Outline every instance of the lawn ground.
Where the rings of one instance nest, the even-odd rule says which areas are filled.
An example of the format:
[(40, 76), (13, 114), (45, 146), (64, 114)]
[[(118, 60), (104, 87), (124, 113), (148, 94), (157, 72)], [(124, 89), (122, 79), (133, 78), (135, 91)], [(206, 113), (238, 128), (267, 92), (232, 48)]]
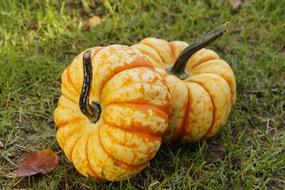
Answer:
[[(0, 149), (0, 189), (16, 189), (21, 188), (46, 189), (191, 189), (285, 189), (285, 0), (260, 0), (244, 1), (240, 9), (233, 11), (226, 0), (180, 1), (155, 1), (151, 0), (129, 1), (108, 1), (68, 0), (64, 1), (50, 0), (0, 0), (0, 140), (3, 145)], [(143, 172), (131, 180), (123, 182), (100, 182), (80, 176), (66, 159), (55, 140), (55, 128), (53, 124), (53, 111), (60, 93), (60, 74), (75, 55), (88, 47), (115, 43), (132, 44), (145, 37), (152, 36), (172, 40), (184, 40), (190, 43), (197, 36), (226, 21), (231, 21), (232, 31), (214, 43), (210, 47), (218, 52), (232, 67), (236, 75), (238, 94), (237, 103), (232, 112), (227, 123), (216, 137), (206, 141), (180, 146), (163, 144), (157, 155)], [(15, 171), (20, 160), (31, 152), (49, 147), (57, 152), (60, 158), (60, 163), (57, 169), (49, 174), (23, 178), (15, 178)], [(102, 24), (90, 30), (82, 30), (83, 20), (97, 14), (103, 18)]]

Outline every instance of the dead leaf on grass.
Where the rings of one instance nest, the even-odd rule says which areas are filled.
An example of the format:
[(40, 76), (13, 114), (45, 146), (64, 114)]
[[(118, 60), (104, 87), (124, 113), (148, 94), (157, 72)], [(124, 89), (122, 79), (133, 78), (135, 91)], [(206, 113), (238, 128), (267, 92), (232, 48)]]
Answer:
[(25, 24), (28, 29), (33, 30), (37, 30), (39, 27), (39, 23), (36, 21), (27, 21)]
[(84, 21), (83, 26), (84, 29), (87, 29), (95, 27), (101, 23), (101, 18), (98, 16), (94, 16)]
[(47, 149), (39, 151), (38, 151), (31, 154), (24, 159), (20, 164), (17, 170), (17, 177), (28, 176), (34, 175), (40, 173), (45, 174), (50, 172), (54, 170), (58, 164), (58, 158), (56, 154), (51, 150)]

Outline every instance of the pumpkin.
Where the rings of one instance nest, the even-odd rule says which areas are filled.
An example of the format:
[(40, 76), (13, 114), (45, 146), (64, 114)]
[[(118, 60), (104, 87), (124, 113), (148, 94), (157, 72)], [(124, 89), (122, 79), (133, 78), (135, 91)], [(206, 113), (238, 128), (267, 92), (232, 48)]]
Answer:
[(224, 23), (197, 41), (190, 45), (182, 41), (173, 41), (169, 42), (165, 40), (154, 38), (146, 38), (131, 47), (137, 49), (147, 56), (153, 65), (166, 77), (167, 85), (170, 90), (172, 109), (169, 122), (169, 127), (165, 138), (171, 141), (189, 142), (211, 137), (215, 135), (226, 121), (233, 105), (236, 100), (236, 83), (234, 74), (230, 66), (223, 60), (219, 57), (217, 53), (212, 50), (203, 48), (222, 35), (228, 29), (228, 23)]
[(168, 125), (168, 118), (170, 107), (170, 94), (165, 80), (161, 74), (157, 72), (147, 57), (138, 50), (122, 45), (111, 45), (104, 47), (95, 47), (80, 53), (64, 71), (62, 75), (61, 90), (62, 94), (59, 99), (57, 107), (54, 114), (54, 118), (57, 128), (56, 139), (66, 156), (74, 165), (77, 170), (84, 176), (93, 176), (98, 179), (115, 180), (122, 180), (130, 178), (140, 172), (156, 154), (161, 144), (162, 136), (166, 130)]

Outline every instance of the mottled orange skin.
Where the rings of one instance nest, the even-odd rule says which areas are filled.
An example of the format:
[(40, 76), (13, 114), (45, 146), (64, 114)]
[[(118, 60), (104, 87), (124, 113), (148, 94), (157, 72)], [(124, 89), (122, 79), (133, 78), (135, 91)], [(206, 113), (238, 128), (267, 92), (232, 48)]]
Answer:
[(160, 147), (162, 136), (166, 130), (168, 125), (168, 118), (170, 107), (170, 95), (165, 80), (160, 73), (156, 72), (148, 57), (136, 49), (121, 45), (112, 45), (105, 47), (98, 47), (92, 48), (91, 60), (93, 69), (93, 78), (90, 96), (90, 102), (95, 101), (99, 102), (102, 110), (100, 118), (97, 123), (91, 123), (87, 117), (80, 112), (79, 105), (79, 100), (83, 79), (83, 70), (82, 59), (83, 53), (79, 54), (65, 70), (62, 75), (61, 96), (54, 114), (55, 123), (58, 128), (56, 136), (58, 142), (67, 157), (74, 165), (77, 170), (84, 176), (93, 176), (99, 179), (116, 180), (122, 180), (130, 178), (142, 170), (155, 155)]
[(150, 61), (156, 68), (160, 72), (165, 76), (171, 96), (171, 100), (172, 110), (170, 115), (169, 126), (166, 136), (167, 140), (186, 142), (193, 141), (214, 136), (226, 121), (233, 105), (236, 100), (236, 83), (234, 74), (230, 66), (213, 51), (208, 49), (202, 49), (195, 53), (188, 61), (186, 67), (186, 71), (189, 75), (186, 79), (182, 80), (175, 76), (167, 74), (165, 69), (171, 67), (175, 62), (180, 54), (188, 45), (186, 42), (178, 41), (169, 42), (161, 39), (153, 38), (147, 38), (132, 46), (132, 47), (147, 55)]

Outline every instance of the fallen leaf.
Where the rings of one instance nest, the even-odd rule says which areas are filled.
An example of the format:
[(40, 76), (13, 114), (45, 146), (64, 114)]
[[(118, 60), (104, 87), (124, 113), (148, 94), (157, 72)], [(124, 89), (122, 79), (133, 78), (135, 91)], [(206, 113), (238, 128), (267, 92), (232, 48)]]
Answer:
[(98, 16), (94, 16), (84, 21), (83, 26), (84, 29), (92, 28), (96, 26), (101, 23), (101, 18)]
[(241, 4), (241, 0), (229, 0), (229, 2), (232, 8), (235, 10), (239, 8)]
[(36, 30), (40, 27), (39, 26), (38, 22), (34, 21), (30, 21), (27, 25), (28, 29), (35, 30)]
[(43, 150), (35, 152), (26, 157), (20, 164), (17, 170), (17, 177), (28, 176), (34, 175), (40, 173), (45, 174), (50, 172), (54, 170), (56, 167), (58, 163), (58, 159), (57, 155), (51, 150), (48, 149), (44, 150)]
[(0, 141), (0, 148), (3, 148), (4, 146), (1, 140)]

